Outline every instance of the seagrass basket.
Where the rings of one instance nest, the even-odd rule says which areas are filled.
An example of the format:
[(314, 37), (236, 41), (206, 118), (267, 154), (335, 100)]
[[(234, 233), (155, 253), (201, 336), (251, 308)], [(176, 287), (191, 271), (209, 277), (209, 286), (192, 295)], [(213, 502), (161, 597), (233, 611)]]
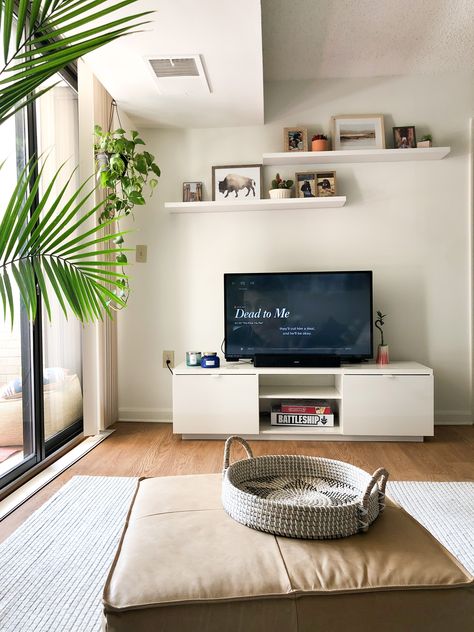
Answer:
[[(251, 448), (242, 437), (232, 436), (227, 439), (224, 452), (222, 499), (224, 508), (234, 520), (249, 527), (276, 535), (306, 539), (335, 539), (366, 531), (384, 509), (385, 488), (389, 473), (381, 467), (372, 476), (359, 468), (344, 462), (319, 457), (280, 455), (254, 457)], [(230, 464), (230, 449), (236, 441), (244, 447), (248, 458)]]

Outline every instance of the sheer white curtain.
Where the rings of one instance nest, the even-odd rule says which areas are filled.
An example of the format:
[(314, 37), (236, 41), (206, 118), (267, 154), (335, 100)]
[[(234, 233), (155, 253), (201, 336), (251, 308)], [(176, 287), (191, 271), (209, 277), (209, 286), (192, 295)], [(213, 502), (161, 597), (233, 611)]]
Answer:
[[(95, 434), (116, 422), (118, 418), (117, 355), (117, 335), (116, 320), (104, 319), (104, 322), (86, 326), (83, 335), (83, 373), (84, 395), (84, 434), (88, 435)], [(78, 65), (79, 79), (79, 120), (80, 176), (82, 182), (94, 172), (93, 129), (96, 123), (106, 129), (109, 121), (112, 99), (84, 62), (80, 61)], [(105, 194), (99, 190), (96, 195), (98, 202)]]

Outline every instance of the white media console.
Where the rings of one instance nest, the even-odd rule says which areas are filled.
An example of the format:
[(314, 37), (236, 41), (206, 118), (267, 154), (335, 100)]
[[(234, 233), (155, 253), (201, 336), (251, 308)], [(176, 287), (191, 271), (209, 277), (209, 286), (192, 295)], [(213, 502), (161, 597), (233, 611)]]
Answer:
[[(189, 368), (183, 363), (175, 368), (173, 379), (173, 432), (182, 434), (183, 439), (216, 439), (236, 434), (252, 439), (359, 440), (373, 440), (422, 441), (424, 437), (434, 435), (433, 370), (415, 362), (395, 362), (382, 367), (372, 363), (345, 365), (339, 368), (255, 368), (251, 363), (225, 363), (218, 369)], [(305, 427), (271, 426), (269, 414), (272, 405), (283, 400), (328, 399), (337, 413), (334, 427)]]

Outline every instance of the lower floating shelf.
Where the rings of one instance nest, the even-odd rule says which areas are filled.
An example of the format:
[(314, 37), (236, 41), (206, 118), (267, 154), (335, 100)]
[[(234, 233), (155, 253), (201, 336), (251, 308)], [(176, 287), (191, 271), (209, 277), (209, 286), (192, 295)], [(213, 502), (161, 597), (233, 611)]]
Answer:
[(332, 196), (330, 197), (300, 198), (272, 199), (249, 200), (241, 199), (223, 201), (183, 202), (171, 202), (165, 203), (165, 208), (174, 214), (179, 213), (198, 213), (221, 212), (252, 211), (295, 210), (303, 209), (314, 210), (325, 208), (338, 208), (343, 207), (346, 203), (346, 196)]

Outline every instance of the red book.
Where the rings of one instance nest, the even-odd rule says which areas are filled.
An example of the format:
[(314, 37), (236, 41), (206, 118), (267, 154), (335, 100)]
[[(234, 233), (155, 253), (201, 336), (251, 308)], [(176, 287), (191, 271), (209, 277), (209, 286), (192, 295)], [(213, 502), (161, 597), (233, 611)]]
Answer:
[(325, 405), (317, 405), (303, 404), (299, 405), (295, 404), (283, 403), (281, 405), (281, 413), (292, 414), (332, 414), (332, 411), (330, 407)]

